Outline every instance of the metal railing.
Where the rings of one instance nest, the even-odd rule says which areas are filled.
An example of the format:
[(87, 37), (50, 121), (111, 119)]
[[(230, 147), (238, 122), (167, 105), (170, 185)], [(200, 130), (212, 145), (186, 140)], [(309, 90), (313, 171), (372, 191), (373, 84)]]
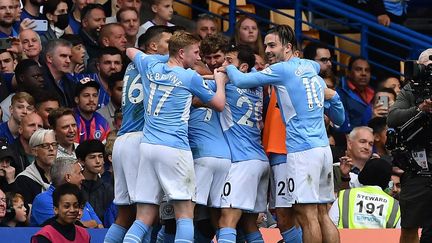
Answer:
[[(333, 0), (296, 0), (294, 6), (295, 12), (294, 16), (286, 13), (267, 5), (265, 1), (259, 0), (248, 0), (248, 3), (255, 5), (255, 8), (262, 8), (272, 11), (289, 18), (294, 19), (294, 29), (298, 43), (302, 43), (305, 40), (315, 42), (319, 42), (320, 40), (313, 38), (302, 32), (302, 23), (310, 27), (310, 28), (329, 35), (340, 38), (359, 46), (360, 50), (360, 55), (365, 58), (372, 64), (397, 76), (401, 75), (399, 71), (391, 69), (384, 63), (371, 59), (369, 53), (373, 51), (393, 61), (402, 61), (417, 58), (419, 53), (423, 50), (432, 47), (432, 37), (424, 35), (400, 25), (392, 23), (387, 27), (378, 24), (375, 16), (354, 8), (341, 2)], [(236, 0), (230, 0), (229, 4), (216, 0), (211, 0), (229, 8), (228, 16), (221, 16), (214, 13), (210, 13), (224, 20), (229, 21), (229, 27), (225, 34), (229, 35), (233, 35), (236, 21), (237, 13), (250, 15), (255, 18), (258, 22), (266, 24), (273, 24), (269, 19), (265, 19), (260, 16), (242, 11), (236, 4)], [(334, 24), (346, 27), (351, 33), (356, 32), (361, 34), (360, 41), (345, 36), (343, 32), (331, 29), (323, 26), (317, 23), (316, 19), (323, 19)], [(409, 55), (401, 57), (370, 45), (369, 38), (373, 38), (391, 45), (395, 46)], [(351, 56), (357, 55), (346, 49), (337, 47), (332, 44), (328, 44), (329, 48), (344, 54)], [(209, 13), (208, 9), (203, 9), (192, 5), (180, 0), (176, 1), (187, 5), (196, 10)], [(302, 12), (308, 13), (308, 16), (313, 16), (313, 19), (306, 20), (302, 20)], [(347, 65), (335, 60), (334, 64), (344, 67)]]

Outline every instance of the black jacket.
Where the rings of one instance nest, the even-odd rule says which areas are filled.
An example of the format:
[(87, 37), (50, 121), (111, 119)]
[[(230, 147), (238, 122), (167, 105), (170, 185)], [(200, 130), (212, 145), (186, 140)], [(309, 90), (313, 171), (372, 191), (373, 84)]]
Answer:
[(104, 215), (106, 210), (114, 199), (114, 193), (112, 185), (103, 181), (99, 176), (96, 181), (90, 180), (84, 180), (82, 184), (82, 191), (85, 197), (88, 201), (95, 211), (100, 220), (103, 222)]
[(75, 107), (74, 97), (76, 84), (72, 79), (69, 79), (67, 75), (63, 76), (59, 83), (62, 83), (62, 88), (54, 79), (54, 78), (50, 72), (48, 68), (49, 67), (44, 66), (45, 70), (44, 71), (44, 75), (45, 85), (46, 89), (52, 92), (56, 93), (60, 100), (60, 105), (66, 107), (72, 108)]

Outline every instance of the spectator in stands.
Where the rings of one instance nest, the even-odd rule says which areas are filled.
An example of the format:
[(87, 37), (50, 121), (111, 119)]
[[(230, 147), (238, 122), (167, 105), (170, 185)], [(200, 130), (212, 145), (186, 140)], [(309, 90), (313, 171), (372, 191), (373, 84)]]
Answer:
[(84, 7), (95, 2), (95, 0), (72, 0), (73, 4), (72, 10), (69, 14), (69, 25), (71, 28), (74, 34), (78, 35), (81, 28), (81, 13)]
[(99, 49), (98, 38), (100, 29), (105, 23), (105, 13), (102, 5), (98, 4), (89, 4), (84, 7), (81, 13), (81, 24), (82, 26), (80, 30), (79, 34), (83, 42), (90, 59), (98, 57)]
[(123, 64), (121, 52), (117, 48), (111, 47), (102, 48), (100, 55), (96, 64), (97, 72), (97, 77), (95, 80), (100, 84), (101, 88), (99, 92), (98, 108), (108, 104), (109, 100), (108, 87), (108, 80), (110, 76), (114, 73), (120, 72), (123, 68)]
[(21, 15), (21, 21), (22, 21), (27, 18), (32, 19), (43, 19), (43, 17), (40, 11), (41, 6), (43, 6), (46, 1), (44, 0), (24, 0), (23, 3), (23, 7)]
[(75, 185), (66, 183), (55, 190), (52, 194), (52, 199), (54, 211), (56, 216), (49, 221), (45, 227), (44, 227), (33, 236), (31, 240), (32, 243), (53, 242), (77, 242), (90, 243), (90, 238), (89, 233), (83, 227), (76, 225), (76, 221), (79, 216), (81, 207), (84, 205), (85, 201), (79, 188)]
[(150, 8), (154, 15), (153, 19), (146, 22), (142, 25), (141, 25), (139, 29), (138, 36), (141, 36), (141, 34), (145, 33), (149, 27), (156, 25), (170, 26), (174, 26), (175, 25), (170, 22), (173, 16), (174, 11), (173, 10), (173, 0), (151, 0), (150, 3)]
[(9, 51), (2, 49), (4, 50), (0, 50), (0, 73), (14, 73), (15, 65), (16, 67), (17, 62), (13, 53)]
[(221, 67), (225, 60), (225, 56), (224, 52), (227, 47), (229, 42), (227, 38), (221, 34), (214, 35), (210, 35), (203, 39), (201, 43), (200, 50), (202, 59), (213, 74), (214, 69)]
[(34, 112), (34, 103), (35, 105), (34, 99), (31, 95), (25, 92), (19, 92), (12, 96), (11, 103), (9, 110), (11, 114), (10, 118), (7, 121), (0, 124), (0, 136), (7, 139), (8, 143), (12, 144), (18, 135), (19, 126), (23, 117), (30, 113)]
[(24, 171), (26, 167), (30, 165), (34, 160), (34, 156), (32, 152), (32, 149), (29, 144), (29, 140), (35, 131), (42, 128), (43, 124), (42, 119), (35, 111), (23, 117), (18, 129), (19, 135), (18, 137), (12, 145), (12, 146), (16, 153), (16, 159), (14, 163), (12, 163), (16, 170), (17, 175), (23, 171)]
[(115, 130), (120, 130), (120, 129), (122, 122), (123, 118), (123, 114), (121, 108), (119, 109), (117, 109), (114, 114), (114, 118), (113, 125)]
[(77, 131), (78, 135), (75, 140), (75, 142), (80, 143), (86, 140), (92, 139), (96, 139), (104, 142), (106, 137), (110, 130), (108, 123), (103, 116), (96, 112), (100, 86), (97, 82), (89, 78), (83, 78), (77, 85), (75, 93), (75, 101), (77, 105), (77, 108), (75, 108), (75, 118), (77, 125)]
[[(37, 62), (31, 59), (24, 59), (19, 62), (15, 69), (15, 78), (17, 83), (17, 87), (16, 92), (25, 92), (32, 96), (39, 91), (45, 87), (43, 76), (43, 71)], [(12, 98), (16, 93), (12, 93), (0, 103), (0, 106), (3, 112), (2, 120), (6, 121), (9, 119), (11, 114), (9, 108), (10, 107)]]
[(71, 61), (70, 63), (72, 45), (68, 41), (61, 39), (56, 39), (48, 42), (45, 48), (45, 52), (46, 72), (44, 72), (44, 79), (48, 89), (52, 92), (57, 94), (60, 99), (60, 105), (67, 107), (74, 107), (73, 96), (75, 88), (75, 83), (66, 76), (70, 69)]
[[(364, 186), (340, 191), (337, 200), (333, 202), (333, 206), (330, 210), (329, 215), (335, 225), (339, 228), (359, 229), (376, 228), (400, 228), (400, 211), (398, 202), (384, 191), (388, 186), (392, 171), (392, 165), (386, 161), (379, 159), (373, 159), (368, 161), (358, 176), (360, 183)], [(374, 207), (368, 207), (371, 203)]]
[(399, 94), (401, 89), (401, 80), (400, 82), (399, 78), (393, 77), (387, 77), (389, 78), (385, 78), (379, 85), (379, 88), (389, 88), (393, 89), (396, 94)]
[(40, 36), (34, 31), (30, 29), (25, 29), (20, 32), (19, 37), (20, 41), (21, 41), (23, 53), (28, 58), (40, 63), (40, 55), (42, 50), (42, 46)]
[(48, 121), (48, 116), (50, 112), (51, 111), (60, 107), (60, 104), (58, 96), (54, 93), (52, 93), (48, 91), (40, 91), (42, 92), (38, 92), (35, 96), (36, 103), (35, 105), (36, 111), (41, 117), (43, 121), (43, 128), (45, 129), (49, 129), (50, 125)]
[[(52, 182), (48, 190), (37, 195), (33, 202), (30, 224), (33, 226), (40, 226), (47, 220), (54, 216), (52, 200), (55, 189), (65, 184), (73, 184), (82, 190), (82, 183), (84, 179), (82, 166), (76, 159), (63, 157), (56, 158), (56, 160), (50, 171), (52, 178)], [(101, 227), (101, 222), (95, 213), (94, 210), (87, 201), (83, 206), (81, 222), (84, 226), (91, 228)]]
[[(347, 138), (347, 150), (345, 156), (340, 158), (340, 173), (338, 173), (335, 173), (335, 179), (337, 182), (341, 179), (342, 183), (337, 183), (334, 185), (340, 185), (342, 189), (360, 187), (361, 185), (358, 180), (358, 174), (363, 168), (372, 155), (374, 142), (373, 130), (370, 128), (365, 126), (361, 126), (353, 129), (349, 134)], [(336, 176), (340, 174), (340, 178)]]
[(13, 28), (13, 27), (15, 20), (16, 11), (15, 10), (15, 5), (14, 0), (2, 0), (0, 3), (0, 38), (17, 37), (18, 35)]
[(7, 202), (5, 194), (0, 187), (0, 223), (3, 220), (6, 214), (6, 207), (7, 209), (6, 200)]
[(249, 45), (253, 49), (255, 53), (261, 56), (265, 56), (264, 50), (263, 41), (261, 34), (258, 27), (258, 24), (255, 19), (245, 15), (245, 16), (240, 17), (236, 23), (234, 39), (233, 40), (235, 45), (244, 44)]
[(110, 129), (113, 130), (114, 128), (114, 123), (115, 111), (121, 108), (122, 94), (123, 84), (124, 72), (119, 72), (117, 73), (113, 73), (108, 80), (108, 93), (110, 97), (110, 102), (99, 110), (98, 112), (106, 119), (110, 126)]
[(61, 107), (53, 110), (49, 113), (48, 119), (51, 126), (54, 131), (56, 136), (56, 140), (58, 141), (59, 145), (58, 147), (57, 158), (61, 157), (65, 157), (76, 158), (75, 149), (78, 144), (74, 142), (77, 136), (77, 125), (74, 117), (74, 113), (72, 109), (68, 108)]
[[(118, 9), (118, 10), (114, 16), (108, 17), (106, 19), (106, 23), (114, 23), (119, 22), (117, 16), (117, 15), (120, 10), (120, 9), (127, 8), (131, 8), (135, 9), (137, 13), (139, 13), (143, 14), (141, 11), (142, 1), (140, 0), (117, 0), (116, 5), (116, 6)], [(140, 22), (138, 18), (138, 25), (140, 25), (139, 22)]]
[(378, 154), (380, 158), (392, 163), (393, 159), (390, 152), (386, 147), (387, 135), (387, 131), (388, 127), (386, 123), (386, 117), (374, 117), (376, 118), (372, 118), (369, 122), (367, 126), (373, 129), (374, 140), (374, 144), (373, 151), (377, 154)]
[(374, 90), (369, 87), (371, 73), (369, 63), (363, 57), (352, 57), (348, 66), (349, 73), (346, 79), (341, 80), (341, 85), (337, 90), (345, 109), (345, 123), (340, 127), (339, 131), (346, 133), (349, 133), (354, 127), (366, 125), (372, 116), (372, 103), (374, 95)]
[(396, 99), (396, 94), (393, 89), (389, 88), (381, 88), (376, 91), (374, 96), (373, 103), (374, 104), (372, 113), (372, 117), (386, 117), (388, 114), (389, 110), (394, 103)]
[(69, 73), (75, 74), (83, 72), (86, 68), (85, 65), (84, 60), (86, 53), (86, 52), (85, 48), (81, 39), (78, 35), (66, 34), (64, 34), (61, 38), (66, 40), (70, 42), (72, 44), (71, 53), (72, 54), (70, 59), (71, 63)]
[(399, 195), (401, 191), (401, 187), (400, 176), (395, 174), (392, 174), (391, 178), (391, 182), (389, 183), (390, 195), (394, 198), (398, 200), (399, 200)]
[(148, 34), (142, 35), (138, 38), (138, 47), (146, 53), (149, 54), (168, 54), (168, 41), (172, 35), (172, 33), (168, 27), (164, 26), (153, 26), (146, 30)]
[(11, 146), (4, 142), (6, 141), (1, 141), (0, 144), (0, 189), (5, 192), (15, 191), (16, 190), (14, 182), (16, 173), (16, 169), (12, 166), (15, 162), (16, 157), (14, 151), (9, 147)]
[(50, 0), (45, 3), (43, 9), (43, 13), (48, 21), (48, 29), (45, 33), (41, 35), (41, 40), (43, 44), (44, 44), (50, 40), (60, 38), (64, 33), (72, 34), (72, 30), (69, 26), (68, 10), (68, 6), (66, 0)]
[(111, 23), (103, 26), (102, 27), (100, 31), (99, 38), (99, 44), (103, 47), (114, 47), (121, 51), (121, 52), (125, 52), (126, 48), (127, 41), (126, 37), (126, 33), (124, 28), (121, 24), (117, 23)]
[(103, 181), (100, 176), (103, 171), (105, 152), (104, 144), (98, 140), (87, 140), (80, 143), (76, 150), (76, 154), (79, 162), (83, 165), (84, 169), (83, 174), (85, 178), (82, 184), (82, 191), (94, 209), (99, 218), (103, 221), (104, 214), (113, 200), (114, 196), (113, 185), (110, 184)]
[(24, 197), (18, 193), (13, 192), (9, 192), (7, 193), (6, 194), (6, 204), (7, 206), (6, 213), (5, 217), (1, 220), (1, 224), (8, 227), (25, 226), (25, 223), (27, 219), (27, 210), (24, 204)]
[(139, 16), (138, 11), (134, 8), (128, 7), (130, 8), (122, 8), (117, 12), (116, 17), (118, 23), (122, 25), (125, 31), (127, 43), (126, 44), (127, 47), (137, 47), (137, 45), (138, 35), (137, 37), (139, 26)]
[(33, 133), (30, 139), (29, 144), (32, 149), (35, 158), (34, 162), (25, 169), (22, 173), (18, 174), (15, 181), (17, 192), (24, 196), (26, 205), (32, 203), (36, 195), (48, 189), (50, 181), (51, 181), (50, 170), (54, 162), (56, 157), (58, 144), (55, 139), (55, 135), (52, 130), (40, 129)]
[(213, 15), (205, 13), (201, 13), (203, 14), (199, 14), (196, 20), (196, 33), (203, 39), (209, 35), (217, 34), (218, 32), (217, 23), (217, 19)]
[(306, 59), (314, 60), (320, 64), (320, 71), (319, 75), (323, 78), (325, 78), (331, 75), (332, 75), (332, 58), (331, 53), (329, 49), (326, 45), (313, 42), (311, 42), (304, 48), (303, 53), (303, 57)]

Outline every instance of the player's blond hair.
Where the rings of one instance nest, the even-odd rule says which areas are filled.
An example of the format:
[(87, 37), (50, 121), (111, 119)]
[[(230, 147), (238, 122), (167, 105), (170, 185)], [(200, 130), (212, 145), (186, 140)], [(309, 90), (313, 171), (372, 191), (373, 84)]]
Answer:
[(169, 56), (173, 56), (177, 55), (178, 51), (187, 47), (187, 46), (195, 44), (200, 42), (200, 38), (197, 36), (188, 32), (184, 31), (176, 31), (171, 37), (168, 42), (169, 44)]

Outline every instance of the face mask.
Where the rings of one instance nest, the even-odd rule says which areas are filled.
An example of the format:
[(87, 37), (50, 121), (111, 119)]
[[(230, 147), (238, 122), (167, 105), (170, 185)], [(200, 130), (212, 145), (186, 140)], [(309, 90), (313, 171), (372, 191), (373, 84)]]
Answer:
[(69, 23), (69, 19), (68, 14), (60, 14), (62, 15), (57, 15), (57, 22), (53, 25), (57, 27), (58, 27), (58, 28), (63, 30), (67, 27)]

